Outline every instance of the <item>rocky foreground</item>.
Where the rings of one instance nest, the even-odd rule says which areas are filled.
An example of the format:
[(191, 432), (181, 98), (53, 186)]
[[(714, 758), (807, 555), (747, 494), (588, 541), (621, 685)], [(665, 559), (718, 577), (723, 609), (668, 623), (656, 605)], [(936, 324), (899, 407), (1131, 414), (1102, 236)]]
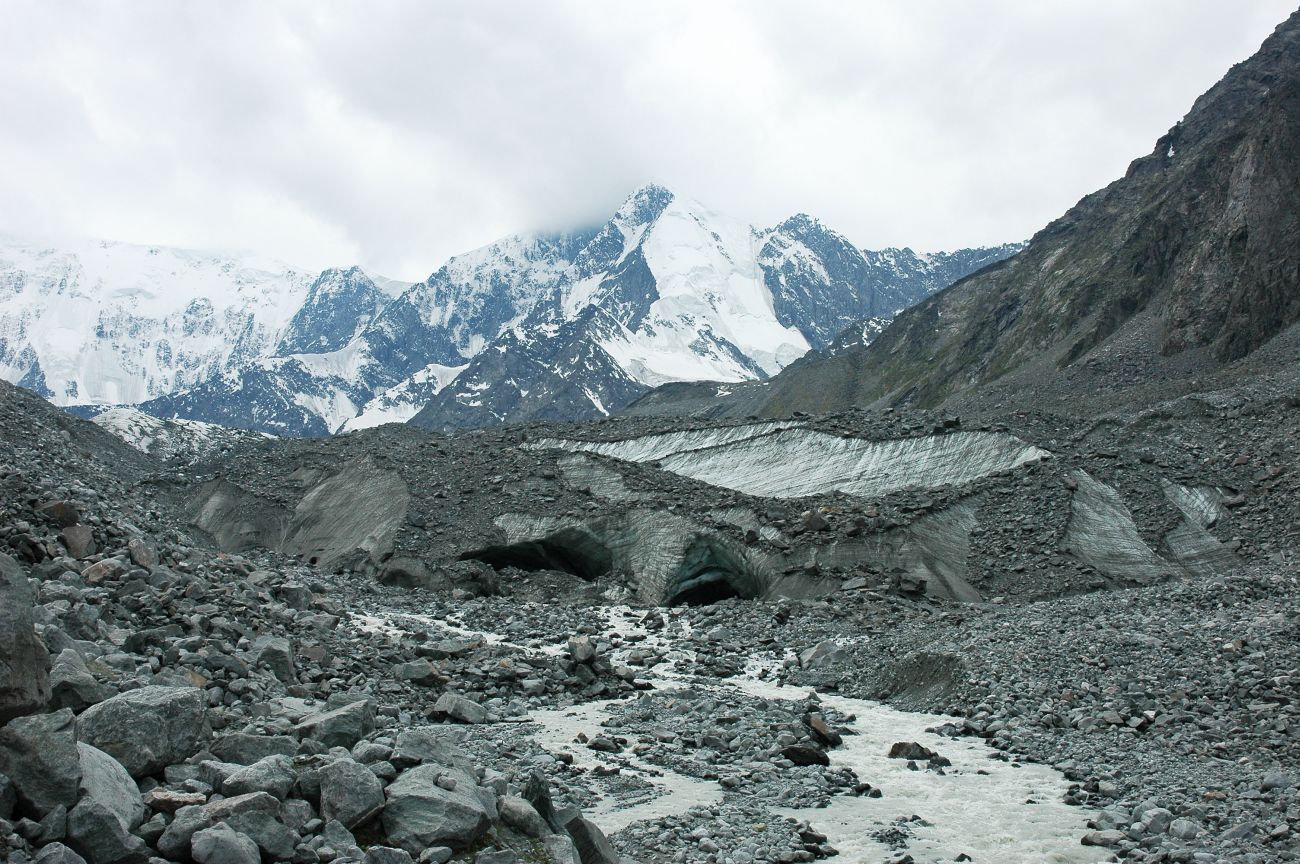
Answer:
[[(0, 743), (0, 838), (10, 862), (379, 862), (605, 862), (982, 861), (1270, 862), (1300, 860), (1300, 631), (1296, 631), (1297, 561), (1284, 525), (1269, 533), (1295, 469), (1274, 436), (1248, 437), (1259, 485), (1238, 510), (1240, 567), (1091, 591), (1074, 581), (1053, 596), (952, 602), (870, 568), (811, 599), (740, 599), (668, 608), (612, 604), (587, 586), (539, 601), (538, 582), (554, 588), (573, 573), (479, 568), (475, 591), (388, 587), (347, 567), (332, 571), (273, 551), (219, 552), (161, 490), (177, 475), (92, 427), (6, 388), (0, 419)], [(1062, 482), (1030, 471), (1010, 480), (1035, 495)], [(824, 537), (844, 529), (832, 512), (800, 529)], [(1205, 451), (1223, 465), (1235, 459), (1230, 441)], [(1015, 538), (1005, 525), (985, 545)], [(1057, 566), (1046, 549), (1030, 566)]]

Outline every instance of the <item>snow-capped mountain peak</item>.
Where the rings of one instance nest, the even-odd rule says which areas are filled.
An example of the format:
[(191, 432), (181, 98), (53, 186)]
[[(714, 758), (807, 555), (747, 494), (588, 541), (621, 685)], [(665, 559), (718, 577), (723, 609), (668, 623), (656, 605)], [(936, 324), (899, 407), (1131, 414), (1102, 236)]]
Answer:
[(56, 248), (0, 236), (0, 375), (44, 394), (58, 405), (134, 403), (195, 384), (271, 352), (283, 327), (303, 302), (312, 276), (267, 259), (239, 259), (177, 249), (103, 241), (79, 241)]
[(0, 239), (0, 373), (65, 403), (132, 404), (155, 416), (184, 418), (284, 435), (321, 435), (406, 419), (432, 427), (477, 425), (540, 418), (569, 420), (606, 415), (660, 384), (683, 381), (739, 382), (769, 377), (811, 349), (824, 349), (851, 323), (868, 339), (899, 310), (976, 268), (1014, 252), (1016, 247), (919, 255), (909, 250), (865, 251), (808, 214), (797, 214), (770, 228), (756, 228), (654, 183), (631, 193), (602, 226), (561, 233), (514, 235), (449, 259), (422, 282), (406, 286), (368, 274), (359, 267), (332, 268), (314, 276), (278, 264), (156, 248), (92, 243), (57, 251)]

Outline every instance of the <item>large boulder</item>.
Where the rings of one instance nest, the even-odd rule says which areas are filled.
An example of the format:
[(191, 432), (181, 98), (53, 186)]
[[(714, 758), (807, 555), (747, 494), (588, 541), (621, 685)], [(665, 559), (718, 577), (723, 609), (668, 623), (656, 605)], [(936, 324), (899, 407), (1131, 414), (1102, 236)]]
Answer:
[(509, 827), (528, 837), (539, 838), (545, 837), (551, 833), (548, 825), (532, 804), (524, 798), (512, 796), (504, 796), (499, 801), (499, 808), (501, 820)]
[(109, 754), (123, 764), (133, 777), (139, 778), (159, 772), (166, 766), (180, 762), (204, 747), (211, 737), (204, 691), (196, 688), (148, 686), (121, 694), (89, 708), (77, 720), (77, 734), (79, 739)]
[(327, 747), (341, 746), (350, 749), (362, 738), (375, 730), (374, 705), (366, 698), (333, 709), (306, 717), (295, 728), (295, 734), (301, 739), (311, 739), (319, 741)]
[(51, 707), (55, 709), (69, 708), (76, 712), (113, 696), (115, 692), (97, 681), (89, 671), (82, 656), (73, 648), (64, 648), (55, 659), (50, 672)]
[(199, 831), (194, 834), (191, 841), (191, 852), (193, 860), (201, 864), (260, 864), (261, 858), (258, 846), (252, 839), (224, 824), (219, 824), (210, 828)]
[(116, 814), (97, 801), (90, 798), (84, 798), (69, 812), (67, 820), (67, 844), (84, 857), (89, 864), (144, 864), (148, 857), (148, 848), (143, 840), (131, 834), (123, 827)]
[(363, 824), (378, 814), (385, 805), (384, 789), (380, 781), (368, 767), (349, 759), (341, 759), (325, 766), (319, 773), (320, 785), (320, 806), (321, 818), (327, 821), (336, 820), (350, 830)]
[(27, 577), (17, 562), (6, 554), (0, 554), (0, 645), (4, 646), (0, 654), (0, 725), (15, 717), (37, 712), (47, 704), (50, 698), (49, 676), (50, 658), (44, 643), (37, 637), (33, 625), (33, 611), (34, 597)]
[(228, 823), (242, 832), (246, 826), (256, 824), (262, 816), (272, 820), (277, 819), (281, 812), (280, 802), (272, 796), (262, 791), (224, 799), (203, 805), (181, 807), (157, 842), (157, 850), (169, 860), (184, 860), (190, 853), (192, 838), (196, 833), (220, 823)]
[(481, 724), (487, 722), (490, 718), (489, 712), (478, 703), (473, 700), (461, 695), (448, 692), (443, 692), (432, 709), (435, 715), (442, 716), (455, 721), (468, 724)]
[(65, 709), (56, 713), (16, 718), (0, 729), (0, 772), (7, 776), (13, 785), (23, 812), (38, 819), (60, 806), (71, 809), (78, 799), (81, 774), (81, 764), (77, 744), (75, 720), (72, 711)]
[(398, 734), (390, 761), (400, 769), (414, 765), (430, 763), (465, 769), (472, 767), (461, 754), (460, 744), (464, 736), (464, 730), (445, 726), (421, 726), (403, 730)]
[(220, 789), (225, 796), (233, 796), (255, 792), (265, 792), (280, 800), (284, 800), (295, 785), (296, 777), (292, 758), (278, 754), (265, 757), (252, 764), (236, 770), (224, 779)]
[(125, 830), (131, 831), (144, 821), (145, 807), (138, 786), (124, 767), (111, 756), (83, 742), (78, 742), (77, 747), (79, 753), (81, 774), (80, 785), (81, 796), (98, 802), (115, 815)]
[(17, 804), (17, 795), (13, 784), (6, 775), (0, 773), (0, 818), (7, 821), (12, 820)]
[(288, 639), (283, 637), (263, 636), (254, 641), (253, 650), (256, 662), (265, 665), (280, 681), (292, 684), (298, 682), (294, 664), (292, 647)]
[(489, 790), (481, 789), (474, 778), (464, 772), (435, 765), (421, 765), (403, 773), (386, 790), (387, 801), (382, 814), (383, 827), (390, 843), (415, 855), (432, 846), (467, 847), (485, 834), (496, 817), (495, 795)]
[(598, 826), (580, 815), (565, 824), (567, 832), (578, 852), (582, 864), (620, 864), (620, 859), (615, 849)]
[(272, 736), (257, 735), (246, 733), (231, 733), (215, 740), (210, 747), (211, 751), (220, 761), (244, 765), (250, 765), (269, 756), (280, 755), (292, 757), (298, 752), (298, 740), (288, 735)]

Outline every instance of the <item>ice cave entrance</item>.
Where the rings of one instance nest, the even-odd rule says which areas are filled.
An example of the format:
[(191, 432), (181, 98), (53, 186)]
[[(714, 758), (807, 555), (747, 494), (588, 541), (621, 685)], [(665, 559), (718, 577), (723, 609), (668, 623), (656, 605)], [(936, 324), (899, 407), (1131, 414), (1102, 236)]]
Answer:
[(572, 574), (587, 582), (593, 582), (610, 573), (613, 565), (612, 555), (606, 546), (590, 534), (578, 529), (565, 529), (546, 536), (513, 543), (490, 546), (466, 552), (459, 556), (459, 560), (478, 560), (498, 570), (512, 567), (527, 571), (559, 571)]
[(708, 605), (730, 598), (753, 599), (761, 594), (758, 578), (743, 557), (714, 538), (698, 537), (687, 548), (677, 569), (670, 579), (663, 603), (668, 606), (687, 605)]

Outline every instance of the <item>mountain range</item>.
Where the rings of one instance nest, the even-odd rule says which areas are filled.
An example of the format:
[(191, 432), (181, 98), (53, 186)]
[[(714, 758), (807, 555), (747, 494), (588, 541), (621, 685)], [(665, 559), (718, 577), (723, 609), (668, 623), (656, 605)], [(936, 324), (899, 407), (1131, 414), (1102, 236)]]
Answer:
[(194, 420), (288, 436), (321, 436), (395, 421), (446, 430), (536, 420), (582, 420), (607, 416), (663, 383), (704, 380), (739, 382), (767, 379), (810, 351), (826, 348), (850, 324), (870, 320), (874, 332), (904, 309), (963, 276), (1017, 252), (1018, 244), (926, 255), (906, 249), (863, 250), (814, 218), (800, 213), (771, 228), (754, 228), (654, 184), (639, 188), (598, 228), (561, 233), (515, 235), (451, 259), (422, 282), (406, 286), (353, 267), (327, 270), (315, 276), (276, 262), (102, 241), (55, 249), (0, 237), (0, 375), (85, 414), (127, 404), (154, 416)]

